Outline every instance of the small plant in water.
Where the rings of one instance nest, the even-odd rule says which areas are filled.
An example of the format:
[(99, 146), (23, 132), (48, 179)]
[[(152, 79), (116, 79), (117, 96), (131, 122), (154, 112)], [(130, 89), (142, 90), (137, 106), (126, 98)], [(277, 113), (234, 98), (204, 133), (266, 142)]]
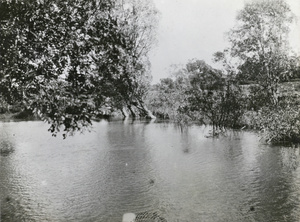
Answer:
[(14, 152), (14, 148), (12, 147), (6, 147), (2, 148), (1, 146), (0, 151), (0, 156), (7, 156), (12, 153)]

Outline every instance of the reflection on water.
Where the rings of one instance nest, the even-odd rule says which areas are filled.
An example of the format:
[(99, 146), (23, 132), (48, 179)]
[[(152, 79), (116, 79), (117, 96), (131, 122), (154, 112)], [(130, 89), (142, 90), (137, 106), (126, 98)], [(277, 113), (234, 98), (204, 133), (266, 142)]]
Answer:
[(11, 136), (7, 135), (7, 131), (6, 130), (2, 130), (1, 132), (0, 130), (0, 156), (7, 156), (14, 152), (15, 148), (14, 149), (13, 138), (12, 140)]
[(79, 134), (64, 140), (60, 137), (53, 138), (47, 131), (47, 126), (41, 122), (10, 122), (0, 123), (1, 134), (0, 146), (12, 147), (15, 152), (0, 156), (0, 183), (1, 217), (2, 221), (108, 221), (121, 221), (122, 215), (127, 212), (137, 213), (141, 218), (150, 215), (170, 221), (181, 221), (300, 221), (300, 191), (299, 148), (287, 148), (264, 145), (253, 132), (228, 132), (226, 136), (221, 136), (217, 139), (206, 138), (209, 128), (194, 126), (182, 132), (172, 124), (128, 121), (95, 122), (93, 131), (83, 135)]

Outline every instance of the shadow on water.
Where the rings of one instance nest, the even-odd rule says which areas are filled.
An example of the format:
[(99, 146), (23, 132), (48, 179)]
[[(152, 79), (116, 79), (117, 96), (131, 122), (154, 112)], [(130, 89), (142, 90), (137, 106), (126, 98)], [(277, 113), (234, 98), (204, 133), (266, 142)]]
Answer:
[(8, 195), (2, 200), (1, 201), (1, 208), (0, 210), (1, 214), (0, 221), (4, 221), (2, 222), (9, 221), (27, 221), (28, 219), (28, 217), (25, 210), (22, 206), (19, 200)]
[(12, 143), (8, 140), (3, 140), (1, 141), (0, 142), (0, 156), (7, 156), (11, 154), (15, 151), (15, 149), (13, 145), (13, 143)]
[(288, 171), (295, 171), (298, 169), (300, 162), (300, 148), (298, 147), (284, 147), (280, 149), (281, 153), (282, 161), (283, 168)]
[[(0, 201), (0, 221), (24, 221), (26, 220), (24, 208), (22, 206), (19, 199), (11, 192), (11, 187), (14, 186), (12, 177), (10, 175), (10, 169), (12, 169), (11, 162), (11, 158), (6, 158), (12, 155), (15, 151), (14, 137), (15, 135), (10, 132), (6, 127), (2, 125), (1, 133), (0, 138), (1, 138), (0, 143)], [(9, 179), (5, 179), (3, 178), (11, 178)]]
[(0, 156), (8, 156), (14, 152), (15, 150), (15, 146), (13, 140), (14, 134), (10, 135), (12, 134), (2, 125), (2, 128), (0, 134)]

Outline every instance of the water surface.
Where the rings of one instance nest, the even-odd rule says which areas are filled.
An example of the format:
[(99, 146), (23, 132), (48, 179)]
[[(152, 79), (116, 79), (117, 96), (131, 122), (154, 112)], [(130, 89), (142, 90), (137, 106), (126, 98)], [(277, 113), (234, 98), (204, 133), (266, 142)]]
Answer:
[(0, 156), (0, 183), (1, 217), (2, 221), (82, 221), (119, 222), (125, 212), (155, 212), (169, 222), (220, 221), (300, 221), (300, 187), (299, 148), (274, 147), (264, 144), (254, 132), (229, 132), (225, 135), (215, 139), (206, 137), (210, 128), (194, 126), (183, 132), (172, 124), (123, 121), (105, 121), (95, 122), (92, 131), (70, 137), (64, 140), (60, 136), (52, 138), (44, 123), (37, 121), (31, 122), (0, 122), (0, 147), (11, 147), (15, 151), (7, 155)]

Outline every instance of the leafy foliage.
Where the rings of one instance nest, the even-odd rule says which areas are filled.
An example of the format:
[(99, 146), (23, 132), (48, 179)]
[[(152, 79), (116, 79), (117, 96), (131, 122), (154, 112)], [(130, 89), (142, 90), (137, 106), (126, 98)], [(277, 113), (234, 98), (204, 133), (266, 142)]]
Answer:
[(299, 105), (294, 97), (291, 93), (282, 94), (282, 83), (298, 76), (299, 68), (299, 58), (292, 51), (289, 45), (289, 26), (294, 21), (294, 16), (285, 0), (261, 0), (247, 3), (243, 9), (238, 13), (236, 26), (228, 33), (229, 42), (231, 43), (231, 47), (215, 54), (215, 61), (222, 62), (228, 74), (230, 74), (236, 82), (244, 84), (252, 84), (244, 87), (244, 94), (247, 95), (247, 106), (248, 111), (244, 114), (243, 118), (250, 126), (261, 130), (265, 138), (268, 142), (275, 143), (286, 141), (295, 141), (299, 140)]
[(157, 15), (158, 13), (155, 8), (152, 1), (128, 0), (126, 1), (119, 1), (117, 4), (116, 16), (118, 19), (120, 28), (122, 33), (125, 34), (127, 41), (126, 45), (127, 49), (127, 56), (124, 61), (120, 61), (122, 73), (114, 79), (104, 78), (102, 82), (103, 85), (110, 84), (107, 88), (112, 96), (111, 97), (111, 101), (114, 106), (121, 109), (123, 106), (128, 107), (134, 117), (136, 115), (131, 107), (132, 106), (136, 106), (141, 111), (142, 109), (143, 114), (148, 113), (144, 106), (144, 97), (150, 86), (151, 76), (149, 71), (150, 65), (147, 55), (152, 46), (155, 42), (155, 33), (157, 22)]
[(170, 78), (161, 79), (159, 83), (153, 86), (152, 90), (149, 92), (147, 102), (150, 109), (158, 116), (162, 118), (171, 119), (175, 120), (178, 116), (180, 107), (183, 107), (186, 102), (186, 97), (185, 92), (189, 86), (188, 80), (182, 76), (174, 79)]
[(148, 12), (150, 17), (155, 15), (155, 8), (143, 8), (136, 10), (132, 8), (131, 2), (126, 2), (128, 9), (124, 9), (123, 1), (117, 1), (105, 0), (101, 1), (91, 0), (85, 1), (81, 0), (67, 1), (42, 1), (38, 0), (24, 1), (10, 0), (0, 2), (0, 19), (1, 23), (0, 40), (0, 62), (1, 66), (0, 75), (0, 88), (1, 96), (7, 103), (12, 104), (17, 102), (36, 113), (44, 120), (51, 124), (50, 131), (54, 134), (60, 130), (60, 126), (64, 126), (66, 133), (82, 129), (90, 125), (92, 117), (96, 116), (100, 113), (103, 106), (112, 105), (117, 108), (119, 104), (130, 104), (135, 96), (142, 95), (140, 85), (145, 83), (148, 66), (145, 62), (152, 39), (141, 36), (139, 31), (143, 30), (150, 33), (154, 32), (154, 20), (146, 22), (139, 19), (140, 13)]
[(190, 76), (191, 88), (188, 92), (188, 102), (189, 100), (188, 108), (198, 120), (202, 121), (203, 123), (210, 124), (215, 128), (230, 127), (235, 127), (239, 126), (240, 120), (244, 111), (244, 101), (241, 95), (241, 90), (230, 78), (223, 76), (220, 71), (213, 68), (202, 61), (198, 60), (188, 65), (188, 69), (191, 74)]
[(275, 109), (271, 109), (267, 107), (260, 110), (256, 118), (255, 124), (257, 124), (257, 128), (261, 130), (264, 137), (267, 142), (278, 144), (279, 143), (292, 143), (290, 142), (299, 143), (300, 141), (300, 135), (299, 137), (300, 129), (300, 114), (298, 106), (288, 106), (286, 107), (278, 107)]
[(262, 0), (252, 2), (245, 5), (244, 9), (240, 11), (237, 17), (237, 24), (229, 33), (229, 39), (231, 46), (229, 50), (231, 55), (239, 60), (237, 78), (242, 81), (253, 81), (260, 85), (263, 89), (264, 94), (269, 98), (271, 104), (277, 104), (278, 100), (278, 83), (288, 79), (293, 76), (294, 71), (297, 66), (297, 60), (291, 53), (288, 40), (289, 26), (293, 21), (294, 17), (287, 3), (283, 0)]
[(162, 79), (160, 83), (156, 85), (149, 106), (154, 111), (170, 118), (181, 124), (186, 123), (189, 121), (195, 121), (199, 123), (210, 124), (215, 128), (230, 127), (237, 127), (244, 111), (244, 99), (241, 95), (241, 89), (229, 78), (223, 75), (221, 71), (213, 68), (201, 60), (190, 60), (186, 67), (176, 71), (175, 72), (175, 78)]

